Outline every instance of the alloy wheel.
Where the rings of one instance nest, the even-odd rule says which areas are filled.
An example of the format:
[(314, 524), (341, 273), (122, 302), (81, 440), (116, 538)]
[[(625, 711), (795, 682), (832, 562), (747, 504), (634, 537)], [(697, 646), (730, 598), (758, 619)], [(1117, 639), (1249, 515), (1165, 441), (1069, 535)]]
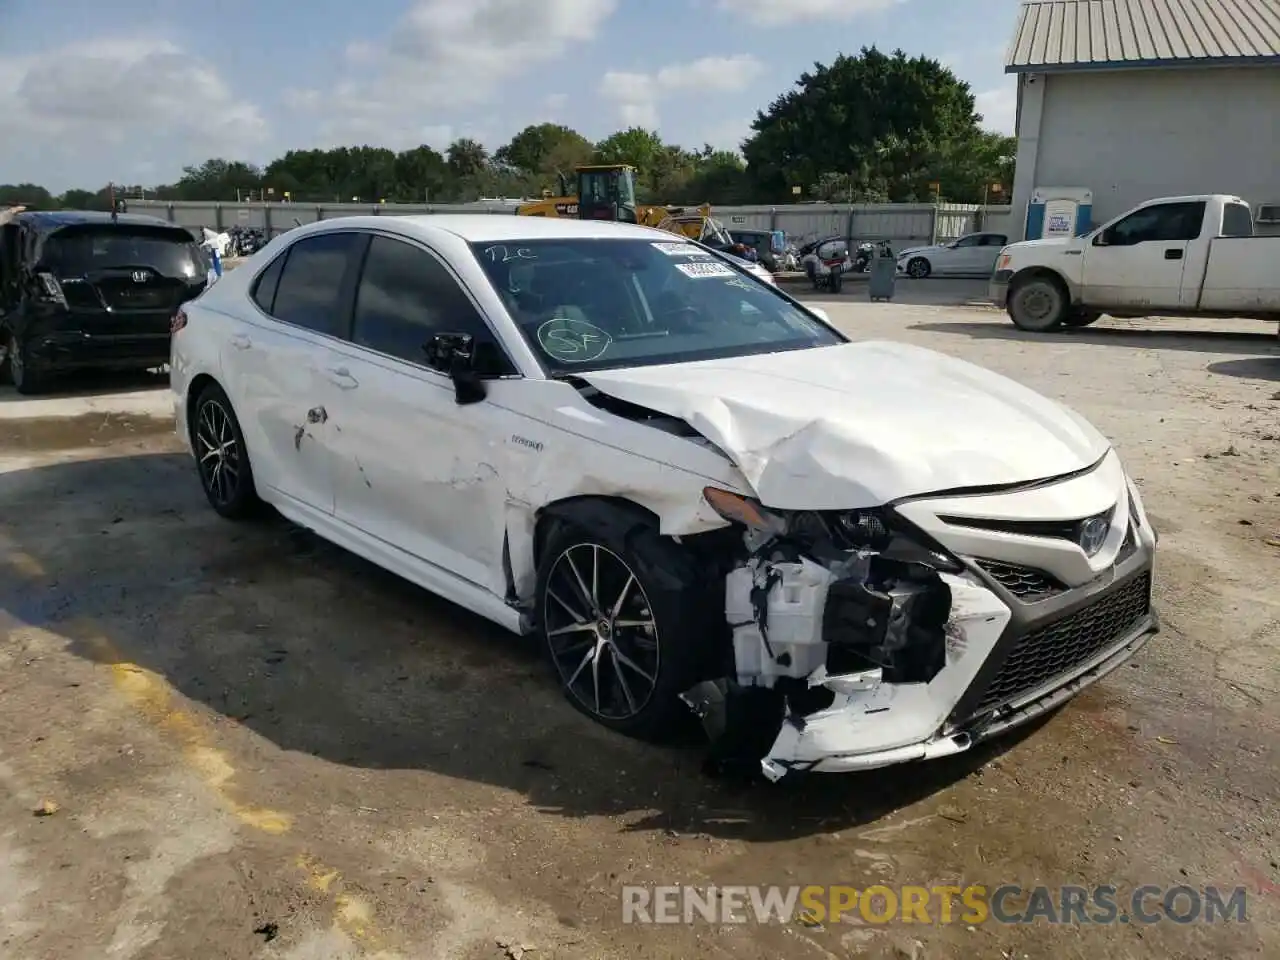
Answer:
[(196, 431), (197, 454), (202, 481), (209, 496), (221, 506), (227, 506), (234, 502), (239, 489), (241, 468), (239, 447), (229, 412), (217, 399), (208, 399), (200, 406)]
[(598, 544), (584, 543), (568, 547), (554, 560), (547, 576), (543, 604), (545, 633), (551, 655), (564, 686), (587, 711), (603, 720), (628, 720), (641, 712), (653, 697), (660, 665), (659, 637), (652, 608), (640, 582), (623, 558)]

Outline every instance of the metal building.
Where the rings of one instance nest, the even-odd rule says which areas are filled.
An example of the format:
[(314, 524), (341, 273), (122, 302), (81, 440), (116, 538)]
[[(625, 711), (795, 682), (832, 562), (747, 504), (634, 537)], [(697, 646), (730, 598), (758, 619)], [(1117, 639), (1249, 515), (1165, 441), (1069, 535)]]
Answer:
[[(1080, 197), (1082, 217), (1098, 225), (1141, 201), (1156, 197), (1202, 193), (1232, 193), (1248, 199), (1260, 221), (1273, 220), (1268, 233), (1280, 228), (1280, 0), (1024, 0), (1006, 61), (1006, 72), (1017, 75), (1017, 161), (1010, 233), (1029, 225), (1028, 236), (1043, 236), (1043, 204), (1057, 194)], [(1066, 217), (1056, 216), (1060, 232), (1067, 227)]]

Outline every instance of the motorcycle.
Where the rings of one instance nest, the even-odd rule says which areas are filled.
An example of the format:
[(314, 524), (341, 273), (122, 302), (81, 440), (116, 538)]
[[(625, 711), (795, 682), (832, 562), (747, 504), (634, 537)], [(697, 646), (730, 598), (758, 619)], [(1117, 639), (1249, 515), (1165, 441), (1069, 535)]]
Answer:
[(869, 271), (871, 261), (877, 256), (877, 249), (884, 256), (893, 259), (894, 253), (887, 239), (873, 242), (868, 241), (859, 245), (853, 263), (853, 268), (856, 272), (865, 273)]
[(237, 225), (230, 228), (227, 232), (230, 239), (229, 250), (229, 255), (235, 257), (249, 257), (264, 247), (267, 243), (264, 231), (256, 228), (248, 228)]

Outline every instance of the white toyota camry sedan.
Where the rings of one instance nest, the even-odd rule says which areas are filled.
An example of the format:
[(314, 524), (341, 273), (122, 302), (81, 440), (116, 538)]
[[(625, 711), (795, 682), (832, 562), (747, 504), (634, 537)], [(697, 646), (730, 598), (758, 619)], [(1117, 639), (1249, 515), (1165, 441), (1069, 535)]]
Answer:
[(174, 317), (171, 366), (178, 433), (190, 446), (208, 502), (225, 518), (249, 517), (265, 501), (295, 523), (516, 632), (535, 634), (567, 699), (597, 721), (627, 735), (657, 736), (695, 711), (713, 737), (713, 759), (747, 763), (773, 780), (793, 771), (849, 771), (950, 754), (1044, 713), (1129, 659), (1158, 629), (1150, 602), (1155, 538), (1134, 485), (1106, 438), (1074, 412), (1000, 375), (916, 346), (851, 339), (810, 308), (708, 248), (645, 227), (568, 220), (466, 215), (344, 218), (305, 226), (277, 239)]

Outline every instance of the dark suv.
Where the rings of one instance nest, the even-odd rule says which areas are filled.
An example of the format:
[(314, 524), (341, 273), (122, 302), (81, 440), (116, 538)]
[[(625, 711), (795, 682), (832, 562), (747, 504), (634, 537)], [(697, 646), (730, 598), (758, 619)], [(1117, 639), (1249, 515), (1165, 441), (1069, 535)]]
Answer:
[(138, 215), (63, 211), (22, 213), (0, 227), (0, 376), (7, 372), (20, 394), (40, 392), (55, 373), (79, 369), (145, 369), (169, 362), (170, 321), (179, 306), (199, 295), (207, 284), (209, 261), (188, 230), (157, 218)]

